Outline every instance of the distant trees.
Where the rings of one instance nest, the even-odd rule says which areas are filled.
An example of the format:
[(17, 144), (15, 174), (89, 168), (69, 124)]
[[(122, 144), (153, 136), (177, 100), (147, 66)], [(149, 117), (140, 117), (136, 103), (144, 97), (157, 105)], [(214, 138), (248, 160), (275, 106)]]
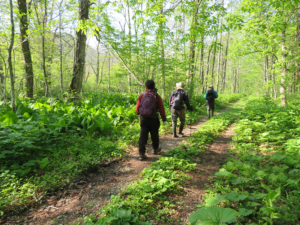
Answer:
[[(223, 0), (210, 1), (204, 0), (173, 1), (165, 0), (145, 0), (141, 2), (133, 0), (125, 0), (112, 3), (105, 0), (90, 1), (84, 0), (70, 2), (53, 0), (32, 1), (12, 0), (18, 8), (13, 15), (20, 38), (11, 50), (9, 59), (8, 49), (11, 42), (11, 27), (8, 23), (0, 27), (0, 73), (1, 91), (9, 97), (12, 93), (12, 82), (5, 82), (11, 69), (14, 74), (13, 81), (17, 88), (13, 93), (30, 98), (37, 96), (58, 96), (68, 91), (78, 96), (80, 92), (89, 90), (112, 92), (120, 91), (130, 93), (143, 91), (145, 79), (154, 79), (161, 94), (167, 96), (169, 92), (175, 88), (175, 83), (181, 81), (187, 83), (189, 94), (199, 95), (204, 93), (209, 84), (213, 84), (219, 93), (232, 93), (241, 92), (265, 94), (274, 97), (280, 94), (282, 105), (286, 105), (285, 95), (299, 90), (300, 68), (298, 57), (300, 50), (300, 4), (297, 0), (272, 1), (266, 0), (255, 3), (251, 0), (243, 0), (242, 3), (231, 1), (224, 4)], [(8, 17), (7, 4), (4, 0), (0, 0), (0, 12)], [(90, 77), (83, 82), (84, 77)], [(264, 86), (258, 85), (264, 82)]]

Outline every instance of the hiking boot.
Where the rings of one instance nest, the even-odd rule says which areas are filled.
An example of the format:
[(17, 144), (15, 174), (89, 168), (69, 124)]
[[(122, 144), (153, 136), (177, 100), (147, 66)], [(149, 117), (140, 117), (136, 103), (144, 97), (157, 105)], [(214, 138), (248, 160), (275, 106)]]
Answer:
[(176, 135), (176, 126), (174, 126), (173, 129), (173, 138), (179, 137)]
[(145, 154), (141, 154), (139, 158), (140, 161), (143, 161), (147, 159), (148, 158)]
[(156, 148), (158, 149), (154, 149), (154, 154), (159, 154), (161, 151), (161, 147)]
[(182, 133), (184, 125), (180, 125), (179, 132), (180, 135), (184, 135), (183, 131)]

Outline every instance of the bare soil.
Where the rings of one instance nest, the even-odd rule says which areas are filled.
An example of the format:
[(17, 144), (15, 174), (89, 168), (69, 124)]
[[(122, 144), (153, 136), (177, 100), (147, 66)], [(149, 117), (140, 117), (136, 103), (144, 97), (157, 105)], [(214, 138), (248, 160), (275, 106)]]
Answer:
[[(142, 170), (147, 167), (161, 156), (151, 154), (146, 152), (148, 159), (144, 161), (138, 161), (138, 150), (135, 146), (128, 150), (128, 155), (124, 158), (105, 167), (101, 167), (101, 172), (90, 173), (82, 178), (67, 189), (63, 189), (49, 196), (43, 203), (29, 209), (23, 213), (7, 219), (4, 224), (28, 224), (32, 225), (39, 224), (77, 224), (82, 221), (84, 217), (93, 213), (97, 215), (99, 210), (103, 208), (109, 201), (111, 195), (115, 195), (122, 189), (139, 178)], [(178, 222), (166, 223), (157, 222), (158, 225), (169, 224), (184, 224), (188, 222), (189, 215), (196, 209), (196, 205), (200, 205), (206, 189), (205, 185), (210, 183), (209, 179), (219, 168), (223, 163), (227, 156), (227, 152), (231, 138), (235, 135), (232, 130), (232, 125), (226, 131), (219, 136), (199, 160), (196, 171), (188, 174), (192, 179), (184, 183), (184, 189), (185, 195), (175, 197), (169, 201), (179, 205), (167, 216)], [(163, 152), (169, 151), (177, 146), (192, 133), (196, 131), (207, 121), (207, 117), (205, 117), (190, 127), (190, 125), (182, 131), (186, 135), (174, 138), (169, 134), (160, 139), (160, 144)], [(227, 111), (232, 105), (231, 106), (219, 112), (220, 113)], [(152, 149), (149, 145), (146, 149)], [(156, 223), (154, 219), (152, 222)]]

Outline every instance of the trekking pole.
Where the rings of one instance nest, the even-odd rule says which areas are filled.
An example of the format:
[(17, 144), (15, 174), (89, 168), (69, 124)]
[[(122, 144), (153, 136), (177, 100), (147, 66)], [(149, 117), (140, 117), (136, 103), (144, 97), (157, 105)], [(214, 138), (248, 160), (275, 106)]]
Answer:
[(190, 120), (190, 136), (191, 138), (191, 133), (192, 119), (192, 113), (191, 111)]

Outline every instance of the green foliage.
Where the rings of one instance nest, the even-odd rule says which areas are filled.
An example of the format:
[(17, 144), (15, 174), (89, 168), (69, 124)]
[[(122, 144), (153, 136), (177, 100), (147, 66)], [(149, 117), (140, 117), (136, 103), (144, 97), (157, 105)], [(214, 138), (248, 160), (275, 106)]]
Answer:
[[(239, 213), (232, 209), (219, 207), (207, 207), (209, 208), (205, 208), (199, 209), (189, 217), (189, 221), (190, 221), (192, 225), (213, 225), (226, 224), (230, 223), (235, 222), (237, 217)], [(197, 222), (200, 220), (202, 222)]]
[(300, 157), (298, 146), (299, 135), (297, 131), (299, 127), (299, 114), (293, 113), (295, 109), (294, 105), (287, 108), (278, 107), (271, 98), (258, 98), (256, 97), (249, 100), (236, 125), (234, 130), (238, 133), (233, 139), (235, 142), (235, 150), (231, 152), (235, 155), (216, 173), (214, 184), (204, 206), (214, 206), (219, 205), (232, 208), (239, 212), (240, 216), (239, 220), (242, 224), (249, 221), (261, 223), (264, 221), (270, 224), (294, 224), (298, 222), (298, 218), (290, 213), (294, 208), (287, 199), (292, 199), (293, 202), (299, 200), (299, 181), (298, 172)]

